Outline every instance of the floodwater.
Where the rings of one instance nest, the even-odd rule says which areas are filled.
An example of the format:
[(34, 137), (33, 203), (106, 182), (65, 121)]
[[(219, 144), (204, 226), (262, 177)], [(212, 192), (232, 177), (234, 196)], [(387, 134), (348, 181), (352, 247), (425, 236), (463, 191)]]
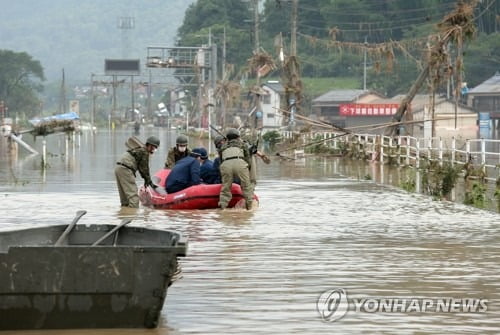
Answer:
[[(64, 136), (54, 135), (47, 137), (47, 169), (42, 173), (40, 156), (20, 158), (16, 161), (0, 160), (0, 230), (51, 224), (69, 223), (78, 209), (89, 211), (79, 223), (119, 223), (123, 217), (133, 217), (134, 225), (177, 230), (189, 238), (188, 256), (181, 259), (182, 277), (170, 286), (159, 329), (6, 331), (0, 334), (56, 335), (127, 334), (381, 334), (500, 334), (500, 215), (450, 202), (436, 202), (426, 196), (407, 193), (399, 189), (360, 178), (350, 178), (339, 172), (346, 168), (339, 159), (313, 158), (302, 161), (280, 161), (274, 158), (271, 165), (259, 164), (260, 179), (256, 189), (261, 207), (250, 212), (240, 210), (168, 211), (143, 208), (136, 210), (121, 210), (113, 174), (115, 162), (125, 149), (124, 143), (130, 131), (103, 132), (94, 135), (84, 134), (70, 145), (66, 156)], [(412, 298), (417, 299), (482, 299), (487, 309), (471, 313), (459, 308), (451, 311), (419, 310), (380, 311), (367, 308), (356, 310), (352, 305), (344, 317), (333, 322), (323, 321), (318, 310), (317, 302), (322, 292), (343, 289), (350, 299)], [(168, 148), (177, 134), (152, 128), (140, 135), (142, 139), (154, 134), (163, 142), (150, 163), (153, 171), (161, 168)], [(192, 147), (201, 144), (202, 139), (191, 139)], [(40, 150), (42, 142), (40, 138), (33, 145)]]

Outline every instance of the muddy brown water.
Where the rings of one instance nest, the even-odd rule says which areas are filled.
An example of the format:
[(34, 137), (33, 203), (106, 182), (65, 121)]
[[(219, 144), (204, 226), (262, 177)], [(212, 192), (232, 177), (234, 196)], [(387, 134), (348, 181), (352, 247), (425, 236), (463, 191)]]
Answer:
[[(113, 172), (114, 164), (123, 151), (129, 131), (102, 131), (93, 136), (84, 133), (66, 155), (64, 136), (47, 136), (48, 168), (42, 171), (39, 156), (27, 157), (22, 152), (16, 161), (0, 160), (0, 230), (42, 225), (69, 223), (78, 209), (89, 211), (79, 223), (103, 222), (117, 224), (125, 217), (132, 217), (135, 225), (181, 231), (189, 240), (188, 256), (181, 259), (182, 277), (170, 287), (158, 329), (5, 331), (0, 334), (86, 335), (91, 334), (359, 334), (443, 334), (499, 334), (500, 328), (500, 215), (450, 202), (436, 202), (426, 196), (408, 193), (393, 187), (346, 176), (346, 170), (353, 167), (333, 158), (309, 158), (304, 161), (279, 161), (274, 158), (271, 165), (259, 164), (259, 181), (256, 191), (261, 201), (258, 209), (251, 212), (238, 210), (168, 211), (141, 208), (137, 210), (120, 210)], [(378, 297), (487, 299), (487, 312), (374, 312), (349, 310), (343, 318), (333, 322), (323, 321), (317, 309), (317, 300), (324, 291), (343, 288), (351, 298)], [(176, 133), (153, 128), (140, 135), (143, 139), (152, 134), (159, 136), (162, 144), (150, 163), (153, 171), (161, 168), (168, 148), (174, 141)], [(192, 146), (203, 144), (202, 139), (191, 139)], [(33, 146), (42, 148), (39, 137)]]

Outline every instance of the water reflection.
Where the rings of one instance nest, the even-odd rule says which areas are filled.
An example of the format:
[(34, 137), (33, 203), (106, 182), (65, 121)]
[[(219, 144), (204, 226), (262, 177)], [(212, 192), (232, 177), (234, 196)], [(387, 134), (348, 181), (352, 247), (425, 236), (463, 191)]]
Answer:
[[(500, 284), (498, 272), (500, 257), (500, 215), (449, 202), (436, 202), (426, 196), (407, 193), (397, 188), (381, 185), (380, 180), (397, 183), (400, 177), (387, 167), (381, 170), (372, 165), (363, 165), (331, 158), (309, 158), (301, 162), (273, 160), (272, 165), (259, 165), (260, 177), (256, 191), (261, 201), (257, 211), (163, 211), (146, 208), (120, 209), (112, 169), (117, 158), (122, 153), (128, 132), (112, 134), (99, 134), (94, 138), (82, 136), (81, 147), (76, 146), (74, 163), (68, 165), (58, 157), (52, 157), (45, 181), (40, 177), (39, 163), (13, 164), (11, 174), (1, 169), (0, 229), (71, 222), (76, 210), (85, 208), (89, 213), (81, 219), (81, 223), (119, 223), (123, 218), (132, 217), (134, 225), (177, 230), (189, 237), (188, 257), (181, 259), (182, 277), (169, 288), (160, 328), (153, 330), (85, 330), (0, 332), (0, 334), (69, 334), (73, 335), (102, 334), (299, 334), (394, 333), (400, 334), (471, 333), (500, 333)], [(387, 297), (402, 296), (421, 297), (488, 298), (488, 313), (358, 313), (350, 311), (344, 318), (333, 323), (322, 322), (316, 310), (316, 300), (323, 291), (342, 287), (353, 297)], [(152, 168), (161, 168), (169, 146), (175, 139), (176, 133), (148, 130), (165, 142), (152, 160)], [(13, 183), (12, 174), (28, 183)]]

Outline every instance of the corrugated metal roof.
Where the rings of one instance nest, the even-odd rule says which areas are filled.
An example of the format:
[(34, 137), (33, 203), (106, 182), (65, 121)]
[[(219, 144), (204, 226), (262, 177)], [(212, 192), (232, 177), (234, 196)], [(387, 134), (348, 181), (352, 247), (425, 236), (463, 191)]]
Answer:
[(500, 93), (500, 72), (497, 72), (494, 76), (488, 79), (474, 88), (470, 89), (468, 93)]
[(369, 90), (353, 89), (346, 90), (333, 90), (326, 93), (312, 100), (313, 103), (334, 102), (351, 102), (357, 100), (361, 96), (370, 92)]

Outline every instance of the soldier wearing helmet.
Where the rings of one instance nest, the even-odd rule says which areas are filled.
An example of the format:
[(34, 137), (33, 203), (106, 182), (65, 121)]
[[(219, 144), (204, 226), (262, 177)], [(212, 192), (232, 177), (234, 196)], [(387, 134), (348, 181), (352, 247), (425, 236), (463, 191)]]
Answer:
[(183, 158), (188, 157), (191, 151), (188, 147), (188, 140), (187, 136), (183, 135), (179, 135), (176, 139), (176, 146), (171, 148), (168, 152), (166, 161), (165, 162), (165, 169), (171, 169), (175, 166), (176, 162)]
[(231, 187), (234, 179), (237, 178), (240, 180), (242, 190), (247, 210), (252, 209), (253, 193), (253, 187), (250, 178), (249, 169), (251, 156), (249, 152), (248, 147), (240, 138), (240, 132), (234, 128), (229, 128), (226, 133), (227, 142), (221, 145), (219, 150), (220, 166), (220, 171), (222, 182), (222, 186), (220, 194), (219, 205), (220, 208), (225, 209), (232, 198)]
[(129, 148), (117, 163), (115, 170), (115, 175), (122, 207), (139, 208), (139, 203), (138, 190), (135, 177), (137, 170), (144, 180), (144, 185), (156, 188), (151, 179), (149, 168), (149, 159), (151, 154), (153, 154), (160, 144), (159, 138), (152, 136), (146, 140), (146, 145), (139, 145)]
[(226, 142), (226, 138), (222, 135), (217, 135), (214, 140), (214, 144), (217, 149), (219, 149), (223, 143), (224, 144)]

